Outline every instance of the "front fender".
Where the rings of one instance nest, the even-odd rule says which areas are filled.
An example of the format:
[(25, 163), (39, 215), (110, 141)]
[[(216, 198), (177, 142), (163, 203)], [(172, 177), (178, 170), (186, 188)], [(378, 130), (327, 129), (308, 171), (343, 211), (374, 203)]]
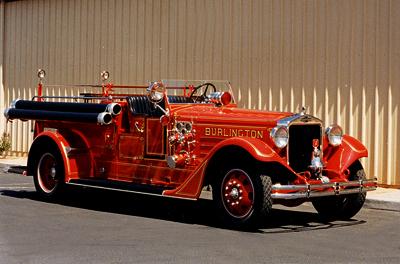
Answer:
[(343, 174), (345, 171), (350, 166), (356, 161), (364, 157), (368, 157), (368, 152), (365, 146), (361, 142), (354, 138), (345, 134), (341, 145), (336, 147), (329, 146), (324, 152), (324, 156), (326, 157), (327, 169), (338, 171), (339, 170), (340, 174)]
[(283, 162), (280, 156), (268, 145), (264, 142), (258, 139), (252, 138), (248, 138), (234, 137), (236, 138), (231, 138), (224, 140), (219, 143), (211, 150), (206, 159), (208, 159), (214, 155), (217, 152), (225, 147), (230, 146), (234, 146), (239, 147), (247, 151), (251, 156), (260, 161), (265, 161), (263, 162), (272, 161), (276, 161), (278, 160)]
[(258, 139), (250, 138), (243, 138), (235, 137), (224, 140), (220, 142), (213, 148), (194, 172), (190, 175), (186, 181), (177, 188), (173, 190), (164, 191), (163, 195), (191, 199), (197, 199), (200, 195), (204, 180), (205, 176), (206, 169), (209, 162), (216, 153), (224, 148), (233, 146), (241, 148), (250, 154), (254, 158), (259, 161), (264, 162), (272, 162), (270, 161), (278, 162), (287, 166), (284, 160), (270, 147), (264, 142)]

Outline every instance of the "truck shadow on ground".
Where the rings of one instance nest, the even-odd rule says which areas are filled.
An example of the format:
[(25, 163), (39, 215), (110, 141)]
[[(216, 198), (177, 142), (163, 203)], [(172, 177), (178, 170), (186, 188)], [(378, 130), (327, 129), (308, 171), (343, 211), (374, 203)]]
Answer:
[[(65, 195), (56, 200), (50, 201), (45, 201), (40, 198), (35, 191), (27, 190), (0, 190), (0, 195), (22, 199), (28, 199), (48, 203), (54, 203), (75, 208), (135, 216), (191, 224), (202, 225), (217, 228), (225, 229), (217, 220), (212, 201), (210, 200), (189, 201), (176, 199), (156, 197), (111, 191), (99, 190), (88, 188), (73, 188)], [(273, 208), (270, 220), (262, 229), (252, 230), (244, 230), (248, 232), (265, 233), (278, 233), (301, 232), (350, 226), (364, 224), (364, 220), (355, 220), (326, 222), (321, 220), (316, 212), (298, 211), (289, 209)]]

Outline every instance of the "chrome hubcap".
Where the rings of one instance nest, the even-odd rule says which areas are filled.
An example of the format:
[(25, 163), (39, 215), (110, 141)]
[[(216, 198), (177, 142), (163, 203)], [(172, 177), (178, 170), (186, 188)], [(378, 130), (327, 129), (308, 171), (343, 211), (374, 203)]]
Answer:
[(232, 180), (228, 182), (228, 186), (225, 189), (225, 194), (226, 200), (225, 200), (228, 204), (229, 202), (231, 206), (239, 205), (241, 200), (243, 199), (242, 195), (243, 193), (242, 185), (235, 180)]
[(50, 176), (54, 179), (55, 179), (56, 173), (56, 168), (54, 167), (53, 166), (50, 170)]
[(230, 193), (231, 198), (235, 200), (239, 198), (239, 190), (236, 188), (232, 188), (231, 192)]

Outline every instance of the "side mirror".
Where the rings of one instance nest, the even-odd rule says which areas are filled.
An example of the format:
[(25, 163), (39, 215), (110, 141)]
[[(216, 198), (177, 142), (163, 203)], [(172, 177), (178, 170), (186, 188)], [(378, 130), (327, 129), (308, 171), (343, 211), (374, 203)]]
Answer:
[(165, 87), (163, 83), (161, 82), (153, 82), (147, 89), (147, 95), (149, 99), (152, 103), (156, 104), (160, 102), (164, 99), (165, 89)]
[[(164, 124), (163, 120), (162, 119), (164, 116), (169, 118), (169, 110), (164, 109), (158, 104), (164, 99), (165, 93), (165, 87), (163, 83), (161, 82), (153, 82), (147, 89), (147, 95), (151, 103), (152, 102), (153, 103), (155, 107), (161, 110), (164, 114), (160, 119), (160, 123)], [(167, 123), (168, 124), (169, 120)]]

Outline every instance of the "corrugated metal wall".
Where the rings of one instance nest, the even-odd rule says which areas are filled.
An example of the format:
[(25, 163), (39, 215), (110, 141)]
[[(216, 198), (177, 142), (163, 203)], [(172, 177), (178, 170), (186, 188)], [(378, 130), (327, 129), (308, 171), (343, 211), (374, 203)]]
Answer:
[(1, 1), (0, 4), (0, 135), (1, 137), (5, 130), (6, 122), (5, 124), (5, 119), (3, 115), (1, 115), (4, 111), (5, 105), (5, 89), (3, 85), (3, 63), (4, 53), (3, 55), (4, 47), (4, 43), (3, 39), (4, 33), (4, 9), (5, 3)]
[[(339, 122), (347, 133), (360, 139), (369, 149), (370, 157), (365, 163), (370, 175), (379, 176), (379, 182), (394, 185), (400, 185), (399, 148), (400, 56), (400, 1), (391, 0), (287, 1), (246, 0), (238, 1), (210, 0), (205, 1), (187, 0), (149, 0), (145, 1), (113, 0), (41, 0), (9, 2), (5, 4), (4, 52), (3, 65), (6, 104), (16, 97), (30, 98), (34, 93), (37, 67), (45, 68), (48, 73), (47, 83), (98, 83), (100, 70), (106, 69), (110, 71), (114, 83), (143, 83), (147, 80), (166, 78), (199, 79), (227, 79), (231, 81), (241, 106), (250, 108), (297, 111), (302, 104), (310, 107), (310, 112), (324, 119), (327, 124)], [(15, 122), (7, 128), (12, 134), (14, 151), (27, 152), (31, 140), (30, 123)], [(72, 94), (71, 90), (50, 89), (51, 94)]]

